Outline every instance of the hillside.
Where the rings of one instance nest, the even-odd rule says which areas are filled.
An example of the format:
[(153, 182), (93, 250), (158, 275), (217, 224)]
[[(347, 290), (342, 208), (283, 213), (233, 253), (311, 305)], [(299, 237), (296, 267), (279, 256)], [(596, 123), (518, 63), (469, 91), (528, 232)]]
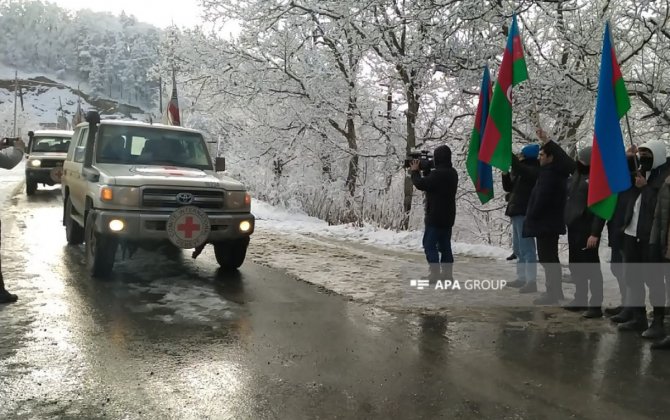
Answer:
[[(41, 76), (19, 79), (20, 95), (17, 99), (17, 133), (24, 133), (31, 129), (38, 129), (49, 124), (57, 124), (59, 116), (66, 118), (68, 124), (72, 122), (72, 117), (76, 113), (78, 100), (81, 100), (82, 111), (96, 110), (107, 117), (146, 120), (150, 117), (141, 108), (106, 99), (94, 98), (88, 94), (57, 81)], [(11, 135), (14, 115), (14, 103), (15, 81), (7, 79), (0, 79), (0, 135)]]

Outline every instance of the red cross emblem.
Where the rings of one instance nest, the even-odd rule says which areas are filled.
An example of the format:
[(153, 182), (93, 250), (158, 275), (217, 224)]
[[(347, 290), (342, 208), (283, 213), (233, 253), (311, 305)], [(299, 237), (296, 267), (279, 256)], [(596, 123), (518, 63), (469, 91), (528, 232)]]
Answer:
[(190, 239), (193, 237), (193, 233), (198, 231), (201, 229), (201, 225), (193, 222), (193, 216), (185, 216), (185, 223), (179, 224), (177, 226), (177, 230), (185, 233), (184, 234), (185, 238)]

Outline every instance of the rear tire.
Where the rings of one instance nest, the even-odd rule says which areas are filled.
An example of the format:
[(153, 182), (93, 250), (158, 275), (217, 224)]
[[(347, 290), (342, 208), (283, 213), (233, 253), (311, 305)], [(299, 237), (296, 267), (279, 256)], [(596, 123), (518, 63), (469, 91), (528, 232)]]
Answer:
[(214, 244), (215, 258), (223, 270), (233, 270), (239, 268), (243, 263), (245, 259), (248, 246), (250, 241), (249, 237), (237, 239), (220, 242)]
[(37, 188), (37, 182), (30, 181), (26, 181), (26, 194), (29, 196), (33, 195), (36, 192)]
[(72, 202), (68, 196), (65, 203), (64, 218), (64, 222), (66, 233), (66, 239), (68, 244), (73, 245), (81, 245), (84, 241), (84, 229), (71, 217), (72, 209)]
[(110, 235), (106, 235), (95, 232), (95, 225), (96, 215), (95, 211), (90, 210), (86, 219), (85, 227), (86, 259), (87, 268), (90, 274), (94, 277), (106, 277), (111, 274), (114, 264), (116, 251), (118, 247), (118, 239)]

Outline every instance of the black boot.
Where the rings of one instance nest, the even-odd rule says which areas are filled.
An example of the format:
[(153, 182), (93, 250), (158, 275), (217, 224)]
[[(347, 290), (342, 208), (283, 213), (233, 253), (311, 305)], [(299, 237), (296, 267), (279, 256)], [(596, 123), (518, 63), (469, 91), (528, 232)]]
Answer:
[(512, 254), (506, 258), (507, 261), (511, 261), (517, 259), (517, 257), (514, 253)]
[(604, 310), (604, 314), (607, 316), (611, 317), (620, 314), (623, 309), (623, 306), (618, 306), (614, 308), (607, 308)]
[(537, 283), (535, 282), (527, 282), (521, 289), (520, 287), (519, 293), (524, 294), (533, 293), (537, 292)]
[(580, 312), (588, 310), (588, 308), (586, 304), (582, 301), (575, 299), (574, 299), (562, 307), (564, 309), (570, 311), (576, 312)]
[(633, 308), (633, 316), (631, 320), (627, 322), (621, 323), (618, 327), (618, 331), (633, 331), (642, 332), (648, 329), (649, 326), (645, 308), (641, 307), (639, 308)]
[(583, 318), (590, 319), (602, 318), (603, 317), (603, 313), (601, 307), (590, 307), (582, 316)]
[(451, 263), (441, 263), (440, 266), (441, 272), (440, 276), (442, 280), (454, 280), (453, 271), (453, 264)]
[(519, 279), (518, 279), (506, 284), (508, 287), (517, 288), (521, 288), (527, 284), (527, 282)]
[(1, 289), (3, 290), (0, 290), (0, 304), (12, 303), (17, 301), (18, 300), (18, 296), (14, 294), (10, 293), (5, 289)]
[(633, 319), (633, 308), (629, 307), (624, 307), (620, 312), (620, 313), (610, 318), (611, 321), (616, 323), (619, 324), (625, 323)]
[(659, 339), (665, 337), (664, 321), (665, 311), (665, 307), (653, 307), (653, 319), (651, 325), (647, 330), (642, 333), (642, 338), (653, 339)]
[(426, 276), (429, 281), (432, 282), (436, 282), (436, 281), (441, 279), (440, 266), (437, 264), (430, 264), (429, 267), (429, 272), (427, 276)]
[(670, 350), (670, 335), (662, 340), (651, 345), (651, 349), (658, 350)]
[(544, 293), (538, 298), (533, 301), (533, 304), (538, 305), (558, 305), (558, 299), (551, 294), (549, 293)]

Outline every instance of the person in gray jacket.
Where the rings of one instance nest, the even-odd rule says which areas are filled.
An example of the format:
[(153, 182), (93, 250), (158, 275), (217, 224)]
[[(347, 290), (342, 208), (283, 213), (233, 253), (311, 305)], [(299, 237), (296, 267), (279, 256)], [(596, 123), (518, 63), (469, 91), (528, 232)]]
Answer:
[[(25, 144), (19, 139), (14, 142), (14, 146), (0, 150), (0, 168), (11, 169), (15, 167), (22, 160), (25, 148)], [(0, 262), (0, 304), (16, 302), (18, 298), (17, 295), (10, 293), (6, 290)], [(0, 225), (0, 232), (1, 230), (1, 223)]]

